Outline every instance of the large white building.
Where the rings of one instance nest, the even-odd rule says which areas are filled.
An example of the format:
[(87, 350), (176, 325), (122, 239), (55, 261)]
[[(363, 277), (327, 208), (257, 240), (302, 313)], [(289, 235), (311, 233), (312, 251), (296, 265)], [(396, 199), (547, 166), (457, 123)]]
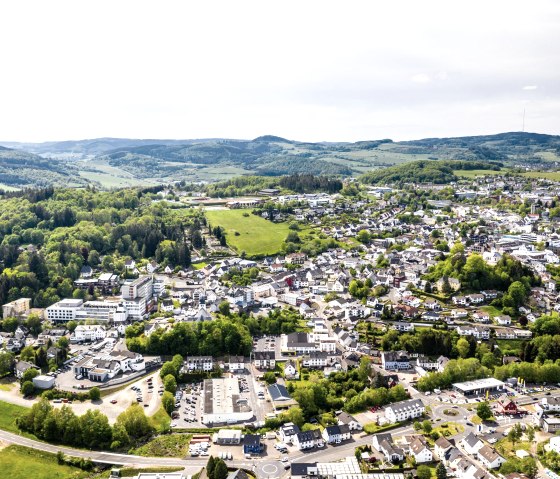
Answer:
[(123, 284), (121, 291), (123, 302), (128, 314), (128, 318), (132, 320), (142, 320), (147, 312), (147, 306), (153, 295), (153, 282), (151, 276), (143, 276), (132, 281), (128, 281)]
[(126, 321), (127, 317), (127, 311), (121, 302), (99, 301), (86, 301), (78, 311), (76, 312), (75, 319), (79, 321), (82, 320), (92, 319), (99, 322), (118, 323), (122, 323)]
[(68, 298), (60, 301), (46, 308), (46, 315), (48, 320), (54, 323), (60, 322), (93, 320), (97, 322), (112, 323), (122, 323), (126, 321), (127, 317), (127, 310), (121, 302), (115, 301), (87, 301), (85, 302), (81, 299), (74, 299)]
[(229, 378), (210, 379), (204, 380), (202, 412), (202, 423), (206, 425), (221, 424), (232, 424), (249, 421), (253, 418), (253, 412), (246, 397), (241, 397), (239, 386), (239, 380), (235, 377), (227, 377)]
[(67, 322), (73, 320), (75, 320), (77, 312), (82, 308), (83, 304), (83, 299), (64, 299), (46, 308), (46, 312), (47, 320), (51, 322)]
[(423, 415), (425, 411), (425, 405), (421, 399), (412, 399), (410, 400), (401, 401), (390, 405), (385, 408), (385, 418), (392, 423), (403, 421), (410, 419), (419, 417)]

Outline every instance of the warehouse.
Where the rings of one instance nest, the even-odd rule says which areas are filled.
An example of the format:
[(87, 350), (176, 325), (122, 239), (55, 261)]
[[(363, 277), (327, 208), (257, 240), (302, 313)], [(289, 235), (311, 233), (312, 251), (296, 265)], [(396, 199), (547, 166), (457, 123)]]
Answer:
[(253, 412), (248, 403), (248, 398), (240, 394), (239, 383), (238, 378), (220, 378), (218, 379), (208, 379), (204, 381), (204, 387), (202, 423), (206, 425), (223, 424), (232, 424), (249, 421), (253, 418)]
[(505, 390), (505, 383), (494, 378), (487, 378), (459, 383), (452, 384), (452, 389), (466, 396), (477, 396), (484, 395), (488, 393), (491, 394)]

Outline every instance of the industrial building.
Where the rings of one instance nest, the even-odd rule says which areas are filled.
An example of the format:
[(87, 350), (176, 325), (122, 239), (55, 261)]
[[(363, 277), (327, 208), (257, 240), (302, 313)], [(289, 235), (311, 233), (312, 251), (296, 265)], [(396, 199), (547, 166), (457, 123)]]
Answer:
[(253, 412), (248, 402), (248, 398), (241, 395), (239, 387), (239, 382), (237, 378), (219, 378), (217, 379), (208, 379), (204, 381), (203, 408), (202, 423), (206, 425), (221, 424), (232, 424), (249, 421), (253, 418)]

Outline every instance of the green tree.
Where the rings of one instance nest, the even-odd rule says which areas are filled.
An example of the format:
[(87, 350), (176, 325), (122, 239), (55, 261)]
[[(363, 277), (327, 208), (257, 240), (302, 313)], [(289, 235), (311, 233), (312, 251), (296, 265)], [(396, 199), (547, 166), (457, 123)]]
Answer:
[(470, 345), (467, 339), (463, 338), (461, 338), (457, 341), (456, 346), (457, 350), (461, 358), (465, 358), (469, 355), (470, 349)]
[(167, 391), (174, 394), (176, 392), (177, 388), (177, 384), (176, 380), (174, 376), (170, 374), (164, 377), (163, 382), (163, 383), (165, 391)]
[(512, 447), (514, 447), (516, 442), (518, 442), (521, 438), (522, 434), (522, 430), (521, 425), (517, 422), (510, 430), (507, 435), (507, 439), (512, 443)]
[(477, 409), (476, 409), (478, 417), (484, 421), (488, 420), (492, 416), (492, 412), (490, 407), (488, 403), (486, 402), (481, 402), (477, 405)]
[(416, 471), (416, 475), (417, 479), (430, 479), (431, 477), (431, 471), (429, 467), (425, 465), (421, 465), (417, 467)]
[(209, 479), (213, 479), (213, 477), (215, 466), (215, 458), (212, 456), (210, 456), (207, 463), (206, 468), (206, 472)]
[(32, 335), (36, 336), (40, 334), (42, 330), (42, 321), (38, 315), (33, 313), (28, 316), (28, 317), (25, 324), (26, 324), (27, 329), (28, 328)]
[(35, 389), (33, 383), (30, 381), (26, 381), (22, 383), (21, 388), (21, 393), (25, 396), (29, 396), (33, 395)]
[(164, 378), (170, 375), (175, 377), (177, 374), (177, 369), (175, 364), (171, 361), (166, 361), (162, 366), (162, 367), (160, 371), (160, 377)]
[(150, 422), (149, 418), (144, 414), (144, 409), (137, 404), (133, 404), (126, 410), (117, 417), (116, 425), (122, 425), (125, 429), (130, 438), (138, 439), (150, 436), (156, 431)]
[(221, 459), (217, 459), (216, 462), (213, 473), (213, 478), (211, 479), (226, 479), (228, 475), (228, 471), (227, 466), (223, 460)]
[(371, 240), (371, 235), (369, 231), (364, 229), (358, 232), (357, 237), (356, 237), (358, 241), (364, 244), (368, 244)]
[(439, 479), (447, 479), (447, 472), (445, 467), (443, 463), (441, 462), (440, 461), (436, 467), (436, 478)]
[(31, 346), (26, 346), (21, 350), (20, 355), (20, 360), (29, 362), (34, 363), (35, 363), (35, 351), (33, 347)]
[(99, 388), (97, 387), (93, 387), (89, 392), (89, 396), (90, 400), (94, 401), (98, 401), (101, 397), (101, 392)]
[(264, 372), (263, 377), (264, 381), (268, 384), (272, 384), (276, 383), (276, 377), (274, 372), (270, 371), (265, 373)]
[(14, 356), (12, 353), (5, 351), (0, 351), (0, 376), (4, 376), (12, 372), (14, 365), (15, 361)]
[(29, 368), (23, 373), (21, 381), (23, 383), (29, 381), (33, 381), (31, 380), (40, 374), (40, 373), (38, 369), (34, 368)]
[(72, 334), (78, 325), (78, 322), (74, 320), (70, 320), (66, 325), (66, 329), (71, 332)]
[(430, 420), (424, 420), (422, 423), (422, 428), (425, 433), (428, 434), (432, 431), (432, 424)]
[(219, 307), (219, 313), (225, 316), (230, 316), (230, 305), (228, 301), (224, 300), (225, 301), (220, 302)]
[(113, 450), (128, 446), (131, 441), (126, 429), (123, 424), (116, 423), (113, 427), (112, 433), (112, 437), (111, 448)]
[(8, 317), (2, 321), (2, 328), (5, 332), (14, 333), (16, 330), (19, 324), (19, 320), (15, 317)]
[(175, 404), (175, 399), (173, 394), (168, 391), (165, 391), (162, 396), (162, 405), (165, 410), (170, 416), (172, 412), (173, 412)]

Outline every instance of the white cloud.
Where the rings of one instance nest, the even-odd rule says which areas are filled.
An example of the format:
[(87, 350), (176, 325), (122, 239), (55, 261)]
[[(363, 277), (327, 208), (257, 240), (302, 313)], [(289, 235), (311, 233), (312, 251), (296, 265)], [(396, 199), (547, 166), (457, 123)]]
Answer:
[(415, 83), (429, 83), (432, 81), (430, 76), (424, 73), (419, 73), (421, 74), (416, 74), (412, 76), (411, 80)]
[(538, 86), (534, 85), (528, 85), (523, 87), (523, 90), (528, 91), (537, 90)]

